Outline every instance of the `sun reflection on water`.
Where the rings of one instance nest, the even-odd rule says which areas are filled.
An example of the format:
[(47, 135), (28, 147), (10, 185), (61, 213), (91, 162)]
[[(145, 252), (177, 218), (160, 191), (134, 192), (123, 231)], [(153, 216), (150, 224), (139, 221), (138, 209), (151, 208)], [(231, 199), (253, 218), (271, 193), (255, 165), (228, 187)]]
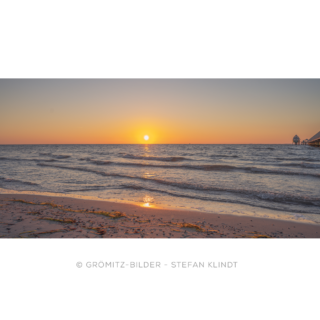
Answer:
[(144, 174), (144, 178), (149, 178), (155, 176), (155, 175), (147, 172), (145, 173)]
[(155, 207), (152, 203), (154, 199), (155, 198), (146, 195), (143, 199), (143, 204), (141, 204), (142, 207), (146, 207), (150, 208), (151, 207)]

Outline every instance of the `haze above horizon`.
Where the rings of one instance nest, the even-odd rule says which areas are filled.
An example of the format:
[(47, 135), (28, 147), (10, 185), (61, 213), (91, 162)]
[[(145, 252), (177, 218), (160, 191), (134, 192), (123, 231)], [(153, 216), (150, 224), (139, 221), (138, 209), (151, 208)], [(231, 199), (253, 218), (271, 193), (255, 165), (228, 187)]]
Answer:
[(320, 114), (320, 80), (316, 79), (193, 79), (111, 79), (18, 79), (0, 79), (0, 144), (146, 144), (145, 136), (149, 137), (148, 144), (280, 144), (291, 143), (293, 135), (298, 134), (301, 140), (309, 138), (320, 130), (318, 121)]

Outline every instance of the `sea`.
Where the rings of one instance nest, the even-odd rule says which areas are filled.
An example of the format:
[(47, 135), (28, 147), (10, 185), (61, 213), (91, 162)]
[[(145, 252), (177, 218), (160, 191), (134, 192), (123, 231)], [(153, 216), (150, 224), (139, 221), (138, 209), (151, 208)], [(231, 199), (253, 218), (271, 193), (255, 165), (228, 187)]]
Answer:
[(0, 193), (17, 193), (38, 194), (110, 201), (136, 204), (143, 207), (201, 211), (211, 213), (252, 216), (320, 224), (320, 149), (306, 145), (259, 145), (255, 144), (239, 145), (195, 145), (191, 144), (173, 145), (155, 144), (125, 145), (0, 145)]

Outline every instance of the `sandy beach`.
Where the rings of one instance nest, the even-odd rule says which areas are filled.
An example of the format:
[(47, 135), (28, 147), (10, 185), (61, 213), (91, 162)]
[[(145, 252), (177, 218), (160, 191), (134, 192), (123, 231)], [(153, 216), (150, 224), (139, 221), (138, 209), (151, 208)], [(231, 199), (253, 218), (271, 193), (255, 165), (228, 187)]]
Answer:
[(119, 203), (103, 201), (77, 199), (65, 197), (53, 197), (36, 195), (16, 194), (1, 194), (0, 199), (0, 238), (7, 238), (320, 238), (320, 225), (269, 219), (216, 214), (193, 211), (184, 211), (142, 207), (137, 205)]

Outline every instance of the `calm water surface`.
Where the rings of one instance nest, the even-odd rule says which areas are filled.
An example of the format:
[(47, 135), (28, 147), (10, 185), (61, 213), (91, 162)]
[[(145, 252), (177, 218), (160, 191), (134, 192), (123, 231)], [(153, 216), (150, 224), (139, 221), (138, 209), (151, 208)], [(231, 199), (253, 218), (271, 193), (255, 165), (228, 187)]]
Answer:
[(134, 202), (146, 206), (199, 210), (202, 211), (298, 220), (320, 223), (320, 149), (307, 146), (281, 145), (11, 145), (1, 145), (0, 150), (0, 192), (6, 193), (10, 190), (40, 193), (45, 192), (128, 202)]

